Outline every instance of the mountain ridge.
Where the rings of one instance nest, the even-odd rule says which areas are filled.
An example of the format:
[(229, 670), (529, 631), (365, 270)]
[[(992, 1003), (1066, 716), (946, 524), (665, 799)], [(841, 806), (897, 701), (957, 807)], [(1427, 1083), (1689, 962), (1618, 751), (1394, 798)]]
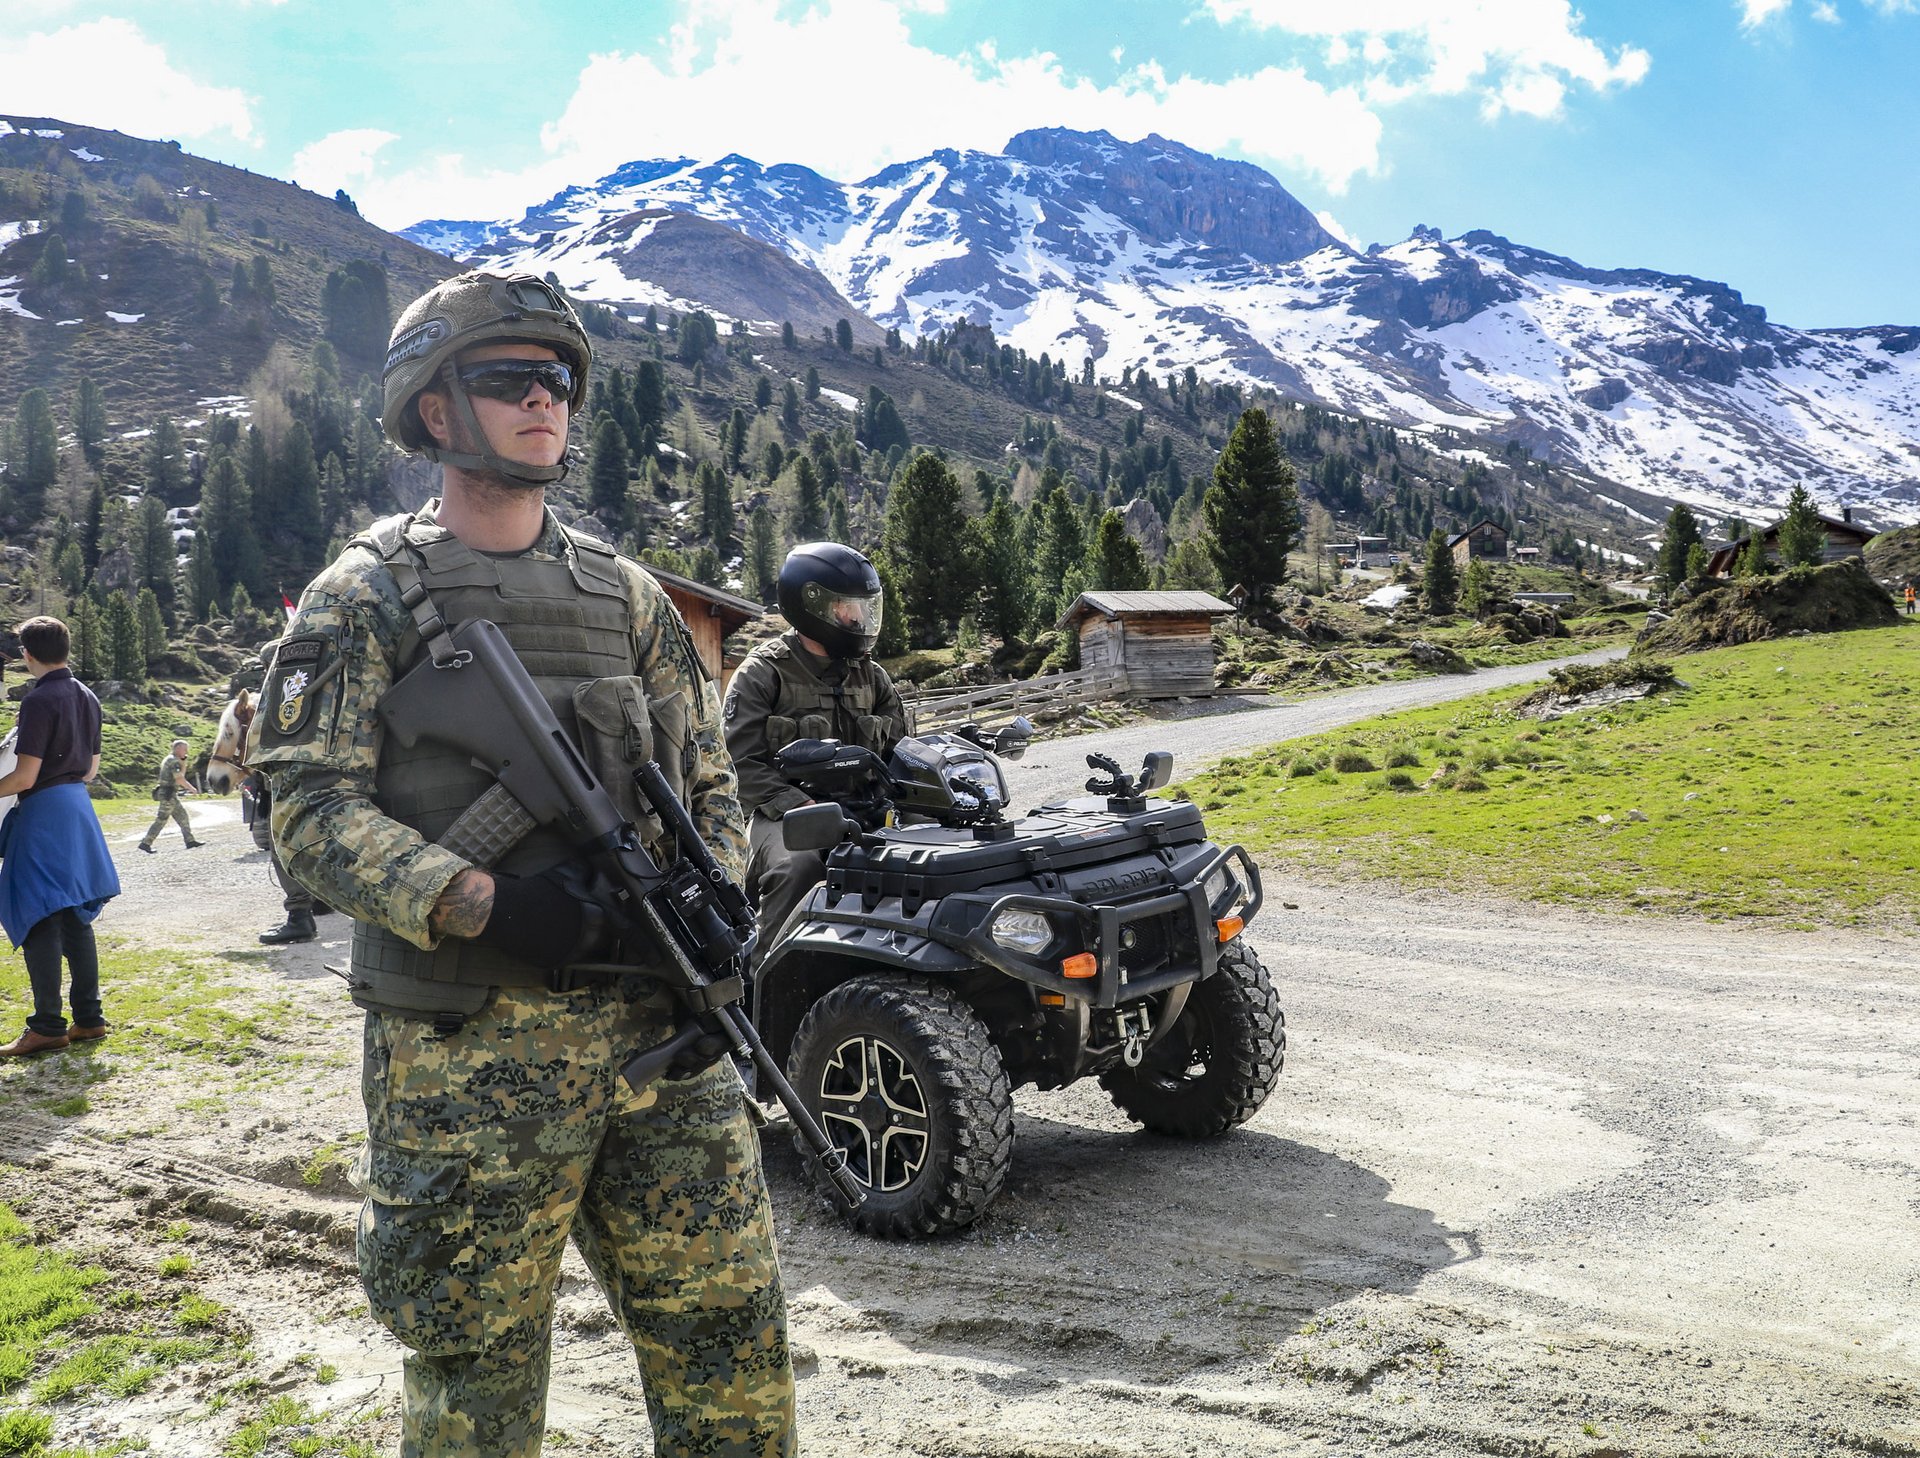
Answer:
[(580, 242), (596, 221), (645, 206), (691, 212), (742, 231), (816, 271), (877, 324), (924, 336), (958, 320), (984, 325), (1030, 354), (1094, 360), (1099, 374), (1117, 378), (1125, 367), (1233, 378), (1415, 430), (1463, 430), (1517, 441), (1547, 459), (1723, 513), (1767, 508), (1798, 481), (1826, 501), (1892, 521), (1920, 514), (1920, 330), (1897, 325), (1828, 330), (1786, 329), (1725, 282), (1649, 269), (1600, 269), (1479, 229), (1450, 240), (1421, 227), (1400, 243), (1356, 250), (1331, 235), (1277, 179), (1248, 163), (1215, 158), (1155, 134), (1129, 144), (1106, 133), (1044, 127), (1015, 134), (1001, 154), (943, 149), (847, 185), (793, 163), (767, 167), (748, 157), (640, 160), (557, 194), (516, 220), (419, 224), (401, 234), (472, 259), (546, 269), (593, 298)]

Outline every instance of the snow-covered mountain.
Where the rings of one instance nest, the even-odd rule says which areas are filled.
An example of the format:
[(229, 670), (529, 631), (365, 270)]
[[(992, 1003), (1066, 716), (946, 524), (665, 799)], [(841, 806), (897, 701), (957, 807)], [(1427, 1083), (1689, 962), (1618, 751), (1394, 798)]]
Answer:
[(1449, 240), (1424, 227), (1396, 246), (1359, 252), (1337, 240), (1269, 174), (1152, 136), (1130, 145), (1105, 134), (1043, 129), (1014, 136), (1003, 154), (942, 151), (847, 185), (794, 165), (765, 167), (745, 157), (635, 161), (592, 184), (567, 189), (512, 222), (421, 222), (403, 235), (452, 255), (552, 271), (581, 296), (628, 305), (696, 296), (697, 277), (666, 290), (635, 255), (653, 229), (633, 218), (667, 209), (721, 223), (806, 265), (877, 324), (927, 334), (960, 318), (989, 326), (1006, 342), (1117, 378), (1125, 366), (1241, 378), (1414, 429), (1447, 427), (1522, 441), (1537, 453), (1654, 494), (1721, 511), (1765, 510), (1801, 480), (1828, 509), (1852, 505), (1881, 520), (1920, 514), (1920, 327), (1801, 331), (1779, 327), (1727, 285), (1641, 270), (1598, 270), (1479, 231)]

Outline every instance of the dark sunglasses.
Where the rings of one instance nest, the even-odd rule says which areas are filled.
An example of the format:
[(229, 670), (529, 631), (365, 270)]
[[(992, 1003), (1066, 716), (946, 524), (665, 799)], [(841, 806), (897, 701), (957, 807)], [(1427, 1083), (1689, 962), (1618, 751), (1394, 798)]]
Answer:
[(458, 380), (468, 394), (511, 403), (522, 402), (534, 386), (538, 385), (556, 402), (570, 400), (575, 385), (572, 368), (563, 361), (500, 359), (460, 367), (457, 371)]

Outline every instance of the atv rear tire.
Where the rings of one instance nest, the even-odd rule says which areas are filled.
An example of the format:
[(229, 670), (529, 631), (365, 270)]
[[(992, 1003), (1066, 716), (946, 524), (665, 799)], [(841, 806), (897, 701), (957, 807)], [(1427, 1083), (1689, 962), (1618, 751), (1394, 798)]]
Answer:
[[(810, 1009), (797, 1030), (788, 1062), (789, 1077), (866, 1192), (866, 1201), (848, 1220), (857, 1229), (880, 1236), (913, 1239), (949, 1234), (978, 1219), (1002, 1188), (1011, 1163), (1013, 1136), (1011, 1092), (999, 1052), (971, 1007), (948, 989), (922, 978), (870, 974), (837, 986)], [(828, 1188), (808, 1159), (809, 1176), (824, 1193)]]
[(1181, 1016), (1170, 1031), (1148, 1050), (1139, 1068), (1116, 1067), (1100, 1075), (1100, 1083), (1120, 1110), (1156, 1133), (1195, 1139), (1215, 1137), (1248, 1120), (1272, 1093), (1284, 1062), (1285, 1020), (1266, 970), (1252, 949), (1237, 940), (1223, 948), (1217, 973), (1193, 987)]

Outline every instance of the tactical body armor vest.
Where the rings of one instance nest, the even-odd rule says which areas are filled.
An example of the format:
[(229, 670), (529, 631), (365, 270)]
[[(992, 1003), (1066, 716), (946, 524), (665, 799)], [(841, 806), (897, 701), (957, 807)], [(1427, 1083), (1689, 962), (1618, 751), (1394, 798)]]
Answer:
[[(593, 719), (583, 747), (615, 798), (628, 803), (608, 761), (658, 760), (676, 794), (684, 794), (691, 745), (685, 694), (650, 705), (635, 671), (634, 614), (625, 578), (610, 547), (562, 528), (567, 550), (562, 560), (478, 553), (435, 524), (404, 515), (379, 521), (354, 543), (374, 548), (409, 598), (415, 576), (427, 602), (449, 628), (481, 616), (499, 626), (563, 727), (580, 744), (582, 709)], [(492, 986), (549, 986), (552, 971), (463, 939), (449, 938), (427, 953), (376, 924), (355, 922), (351, 958), (354, 999), (360, 1006), (433, 1017), (472, 1015), (483, 1006)], [(491, 777), (456, 752), (424, 738), (409, 750), (390, 737), (384, 743), (377, 771), (375, 802), (383, 812), (434, 841), (492, 784)], [(490, 869), (528, 876), (549, 869), (572, 853), (554, 832), (536, 829)], [(417, 626), (409, 626), (396, 653), (396, 679), (419, 663), (429, 649)]]
[(866, 659), (831, 662), (824, 676), (816, 676), (811, 665), (784, 636), (753, 650), (771, 662), (778, 686), (774, 710), (767, 718), (767, 748), (770, 755), (801, 738), (836, 738), (883, 755), (892, 740), (904, 732), (904, 725), (874, 712), (879, 698), (875, 667)]

